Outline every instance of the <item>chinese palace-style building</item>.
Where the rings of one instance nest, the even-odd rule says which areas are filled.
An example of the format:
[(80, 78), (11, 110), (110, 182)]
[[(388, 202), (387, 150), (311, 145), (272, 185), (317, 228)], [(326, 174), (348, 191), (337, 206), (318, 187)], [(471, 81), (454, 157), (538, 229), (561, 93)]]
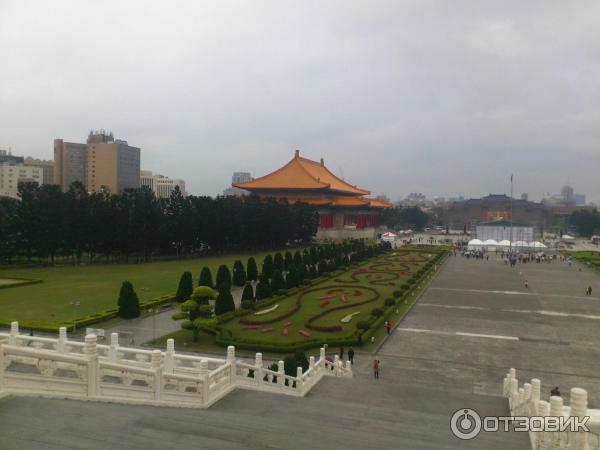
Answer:
[(301, 157), (297, 149), (294, 158), (281, 168), (264, 176), (245, 182), (231, 185), (261, 195), (285, 199), (290, 203), (303, 202), (317, 207), (319, 214), (319, 223), (317, 238), (324, 239), (336, 239), (353, 237), (364, 238), (375, 238), (377, 229), (380, 224), (380, 210), (393, 206), (386, 201), (364, 197), (371, 192), (352, 185), (339, 178), (327, 169), (323, 160), (317, 162)]

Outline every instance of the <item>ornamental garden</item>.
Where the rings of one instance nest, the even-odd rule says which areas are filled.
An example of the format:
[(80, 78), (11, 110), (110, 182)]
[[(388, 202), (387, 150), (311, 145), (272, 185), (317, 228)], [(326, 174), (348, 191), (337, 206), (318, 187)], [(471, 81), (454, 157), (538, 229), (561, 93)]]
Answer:
[[(191, 342), (209, 333), (217, 344), (262, 351), (281, 352), (304, 350), (324, 345), (371, 345), (382, 336), (385, 320), (396, 322), (407, 312), (428, 280), (440, 265), (447, 252), (446, 247), (410, 246), (394, 250), (385, 244), (368, 245), (363, 241), (351, 241), (341, 244), (330, 244), (310, 247), (302, 252), (268, 255), (263, 260), (259, 277), (254, 258), (249, 259), (246, 273), (241, 261), (235, 262), (232, 278), (227, 267), (220, 267), (214, 284), (206, 271), (200, 281), (203, 285), (190, 292), (190, 298), (182, 303), (182, 311), (173, 315), (174, 320), (183, 320), (181, 327), (190, 331)], [(231, 283), (243, 286), (241, 306), (236, 309), (230, 291)], [(182, 287), (191, 281), (184, 281), (185, 274), (182, 278)]]

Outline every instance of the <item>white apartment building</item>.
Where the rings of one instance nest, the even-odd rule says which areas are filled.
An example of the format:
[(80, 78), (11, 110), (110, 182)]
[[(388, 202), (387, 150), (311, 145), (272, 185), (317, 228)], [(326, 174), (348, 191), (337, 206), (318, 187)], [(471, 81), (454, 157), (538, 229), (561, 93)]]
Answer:
[(18, 198), (18, 182), (35, 182), (40, 185), (43, 183), (43, 168), (41, 167), (18, 164), (2, 163), (0, 166), (0, 196), (5, 196), (19, 199)]
[(155, 194), (157, 198), (169, 198), (176, 186), (178, 186), (184, 197), (188, 195), (185, 189), (185, 181), (181, 179), (173, 179), (159, 174), (155, 174), (151, 171), (145, 170), (140, 170), (140, 185), (149, 187)]

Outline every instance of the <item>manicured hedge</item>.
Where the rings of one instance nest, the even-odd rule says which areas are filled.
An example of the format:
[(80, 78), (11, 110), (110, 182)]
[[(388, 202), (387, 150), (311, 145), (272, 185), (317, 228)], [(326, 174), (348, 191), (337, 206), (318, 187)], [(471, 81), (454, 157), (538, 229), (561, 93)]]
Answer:
[(40, 279), (30, 279), (15, 277), (5, 277), (12, 280), (21, 280), (21, 282), (10, 284), (6, 284), (0, 285), (0, 289), (3, 289), (20, 287), (37, 284), (44, 282)]

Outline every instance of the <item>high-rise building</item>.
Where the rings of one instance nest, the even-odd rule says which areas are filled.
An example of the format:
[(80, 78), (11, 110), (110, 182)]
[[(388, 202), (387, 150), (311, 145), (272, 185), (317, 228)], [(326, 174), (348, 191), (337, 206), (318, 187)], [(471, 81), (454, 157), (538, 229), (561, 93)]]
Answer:
[(4, 162), (5, 163), (0, 163), (0, 196), (6, 196), (14, 198), (18, 198), (18, 184), (22, 182), (33, 182), (38, 184), (42, 184), (43, 176), (43, 170), (41, 167), (33, 166), (27, 166), (22, 163), (13, 164)]
[(78, 181), (86, 186), (86, 178), (87, 148), (85, 144), (65, 142), (61, 139), (54, 139), (54, 183), (60, 186), (62, 191), (67, 191), (70, 185), (74, 182)]
[(138, 188), (140, 184), (140, 148), (129, 146), (125, 140), (114, 139), (112, 133), (107, 134), (103, 131), (91, 131), (85, 144), (67, 143), (60, 139), (55, 139), (54, 152), (54, 180), (65, 192), (74, 181), (81, 181), (89, 192), (96, 192), (104, 190), (114, 193), (118, 193), (129, 188)]
[[(234, 172), (232, 178), (232, 184), (243, 183), (248, 182), (252, 180), (251, 173), (247, 172)], [(224, 190), (223, 193), (224, 196), (238, 196), (247, 195), (247, 192), (245, 190), (234, 187), (229, 187)]]
[(159, 174), (155, 174), (151, 171), (145, 170), (140, 171), (140, 184), (149, 188), (154, 192), (157, 198), (169, 198), (176, 186), (178, 186), (183, 196), (188, 196), (185, 187), (185, 181), (181, 179), (173, 179)]
[(35, 159), (31, 157), (26, 157), (23, 163), (27, 166), (41, 167), (43, 171), (43, 179), (42, 184), (54, 184), (54, 162), (50, 160)]

